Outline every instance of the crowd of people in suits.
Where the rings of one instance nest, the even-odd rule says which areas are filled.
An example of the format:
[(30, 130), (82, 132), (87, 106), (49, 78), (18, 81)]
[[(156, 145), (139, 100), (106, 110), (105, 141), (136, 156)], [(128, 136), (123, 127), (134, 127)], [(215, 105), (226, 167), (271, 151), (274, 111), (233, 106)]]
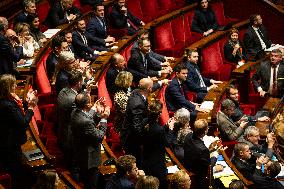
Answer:
[[(126, 155), (119, 157), (116, 161), (117, 173), (112, 176), (106, 184), (107, 189), (133, 188), (140, 189), (156, 188), (189, 189), (192, 181), (195, 188), (208, 189), (208, 166), (212, 172), (222, 171), (223, 167), (216, 164), (218, 152), (225, 149), (216, 142), (207, 147), (204, 143), (204, 138), (208, 132), (208, 122), (203, 119), (196, 120), (198, 112), (208, 112), (209, 110), (199, 107), (209, 90), (215, 90), (222, 82), (203, 76), (198, 65), (199, 55), (197, 49), (187, 49), (184, 54), (183, 61), (172, 69), (175, 58), (157, 54), (152, 50), (148, 31), (143, 31), (138, 37), (131, 50), (131, 55), (128, 61), (120, 54), (114, 53), (110, 60), (110, 65), (106, 73), (106, 87), (114, 103), (115, 114), (114, 123), (115, 131), (120, 137), (120, 143)], [(73, 4), (73, 0), (61, 0), (53, 4), (44, 23), (47, 27), (52, 28), (75, 21), (74, 31), (67, 32), (52, 39), (52, 50), (46, 61), (46, 70), (50, 82), (55, 84), (57, 99), (58, 131), (58, 143), (65, 156), (67, 167), (71, 169), (74, 180), (83, 182), (85, 188), (89, 189), (98, 188), (99, 172), (98, 168), (101, 163), (101, 144), (107, 132), (110, 110), (103, 97), (94, 101), (91, 98), (91, 89), (96, 87), (93, 76), (94, 72), (89, 65), (100, 55), (114, 47), (118, 40), (108, 34), (108, 22), (115, 29), (126, 29), (129, 36), (135, 34), (145, 23), (136, 17), (128, 10), (125, 0), (116, 0), (110, 11), (109, 18), (106, 18), (103, 4), (99, 3), (94, 6), (93, 15), (87, 24), (81, 17), (82, 13)], [(42, 47), (47, 40), (40, 30), (39, 21), (34, 0), (24, 0), (24, 11), (15, 18), (13, 30), (8, 28), (8, 20), (0, 16), (0, 87), (0, 121), (5, 124), (0, 139), (0, 153), (6, 155), (0, 156), (0, 165), (12, 175), (12, 179), (16, 180), (14, 188), (18, 188), (26, 176), (21, 164), (21, 144), (26, 142), (25, 130), (33, 114), (32, 109), (36, 106), (38, 99), (35, 91), (30, 90), (24, 105), (15, 93), (17, 66), (25, 63), (25, 59), (34, 57), (38, 49)], [(280, 173), (279, 163), (272, 160), (275, 137), (273, 133), (269, 133), (265, 143), (260, 144), (259, 131), (254, 125), (256, 121), (269, 121), (269, 113), (261, 110), (254, 116), (245, 115), (241, 109), (238, 100), (238, 89), (234, 86), (229, 86), (226, 90), (227, 98), (222, 102), (220, 110), (217, 114), (217, 124), (222, 140), (239, 142), (235, 147), (232, 161), (240, 172), (248, 179), (256, 183), (257, 188), (284, 188), (273, 178)], [(239, 31), (234, 28), (230, 30), (227, 42), (224, 47), (224, 53), (226, 60), (240, 66), (248, 60), (257, 60), (265, 56), (265, 52), (272, 44), (259, 14), (250, 16), (250, 25), (244, 36), (243, 43), (239, 38)], [(282, 97), (284, 92), (284, 71), (283, 52), (279, 49), (271, 51), (269, 60), (262, 62), (252, 78), (254, 87), (262, 98), (268, 94), (274, 97)], [(192, 31), (208, 36), (219, 28), (216, 17), (207, 0), (199, 0), (191, 26)], [(168, 181), (165, 155), (166, 147), (170, 148), (188, 171), (194, 174), (191, 178), (185, 171), (177, 171)], [(164, 106), (175, 115), (164, 126), (159, 124), (159, 119)], [(151, 93), (166, 85), (165, 95), (166, 105), (151, 97)], [(232, 182), (230, 188), (243, 187), (242, 183)], [(188, 99), (188, 91), (195, 93), (196, 100)], [(173, 79), (160, 79), (174, 72)], [(219, 182), (215, 180), (216, 188)]]

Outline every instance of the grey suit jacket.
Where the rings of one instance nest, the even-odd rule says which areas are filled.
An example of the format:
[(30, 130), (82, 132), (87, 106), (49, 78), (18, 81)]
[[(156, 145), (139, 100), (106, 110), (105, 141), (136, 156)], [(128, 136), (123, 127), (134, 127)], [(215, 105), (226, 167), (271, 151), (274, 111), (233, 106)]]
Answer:
[(103, 139), (106, 132), (107, 127), (107, 123), (102, 121), (97, 124), (94, 120), (94, 112), (90, 111), (89, 113), (84, 112), (80, 109), (75, 108), (71, 115), (71, 126), (73, 138), (74, 158), (75, 162), (81, 170), (87, 170), (91, 168), (98, 167), (101, 163), (101, 143)]
[(221, 134), (222, 139), (225, 140), (230, 141), (234, 140), (238, 140), (242, 138), (243, 136), (244, 130), (243, 128), (238, 126), (234, 123), (232, 119), (225, 115), (224, 113), (220, 111), (220, 112), (217, 113), (217, 120), (218, 128)]
[(67, 150), (71, 148), (72, 143), (71, 145), (72, 133), (70, 123), (71, 118), (71, 114), (73, 110), (76, 106), (74, 102), (77, 94), (77, 92), (68, 87), (62, 89), (58, 95), (57, 99), (58, 107), (57, 111), (58, 115), (58, 121), (59, 125), (58, 132), (58, 140), (59, 144), (62, 148)]

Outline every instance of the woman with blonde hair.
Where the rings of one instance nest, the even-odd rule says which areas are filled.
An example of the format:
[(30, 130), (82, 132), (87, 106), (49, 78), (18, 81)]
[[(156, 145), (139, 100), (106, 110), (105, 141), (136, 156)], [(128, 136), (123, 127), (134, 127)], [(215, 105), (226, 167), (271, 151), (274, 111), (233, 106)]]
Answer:
[(170, 180), (169, 186), (168, 189), (189, 189), (191, 185), (191, 181), (189, 176), (184, 170), (180, 170), (175, 173), (171, 175)]
[(159, 189), (159, 181), (156, 177), (150, 176), (143, 176), (139, 178), (136, 184), (135, 189)]

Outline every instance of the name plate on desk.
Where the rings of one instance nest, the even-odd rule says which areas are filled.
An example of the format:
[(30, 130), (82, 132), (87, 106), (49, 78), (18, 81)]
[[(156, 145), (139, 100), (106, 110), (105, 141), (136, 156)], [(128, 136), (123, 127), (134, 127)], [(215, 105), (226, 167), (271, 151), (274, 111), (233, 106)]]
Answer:
[(42, 159), (44, 158), (44, 156), (40, 149), (38, 147), (37, 149), (29, 151), (23, 152), (23, 153), (28, 161), (32, 161)]

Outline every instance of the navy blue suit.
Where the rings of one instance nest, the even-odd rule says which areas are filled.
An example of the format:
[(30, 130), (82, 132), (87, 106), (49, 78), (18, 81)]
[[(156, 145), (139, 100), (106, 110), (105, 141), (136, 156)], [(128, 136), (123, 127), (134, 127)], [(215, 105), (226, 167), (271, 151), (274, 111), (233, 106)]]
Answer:
[(18, 23), (27, 23), (27, 15), (23, 12), (21, 12), (15, 17), (14, 22), (14, 26)]
[(57, 75), (56, 80), (55, 86), (56, 88), (56, 92), (58, 95), (60, 91), (64, 88), (69, 86), (68, 78), (70, 77), (70, 73), (64, 70), (60, 70)]
[(107, 38), (107, 29), (106, 22), (104, 18), (101, 19), (101, 18), (94, 15), (89, 21), (86, 28), (87, 32), (93, 36), (99, 38), (103, 39)]
[(19, 47), (13, 48), (10, 42), (4, 35), (0, 34), (0, 75), (3, 74), (11, 74), (15, 72), (14, 65), (17, 62), (21, 59), (23, 52), (23, 51), (22, 47)]
[(117, 90), (117, 88), (115, 84), (115, 80), (119, 72), (119, 70), (118, 70), (112, 66), (110, 66), (106, 74), (106, 86), (109, 93), (109, 94), (114, 95)]
[(49, 55), (46, 61), (46, 69), (49, 80), (51, 80), (53, 76), (55, 69), (56, 64), (58, 63), (56, 54), (53, 52), (50, 54)]
[(191, 30), (195, 32), (201, 33), (202, 34), (210, 29), (216, 30), (218, 27), (218, 25), (216, 17), (214, 11), (210, 8), (208, 8), (207, 11), (204, 11), (199, 9), (195, 10), (195, 13), (192, 21)]

